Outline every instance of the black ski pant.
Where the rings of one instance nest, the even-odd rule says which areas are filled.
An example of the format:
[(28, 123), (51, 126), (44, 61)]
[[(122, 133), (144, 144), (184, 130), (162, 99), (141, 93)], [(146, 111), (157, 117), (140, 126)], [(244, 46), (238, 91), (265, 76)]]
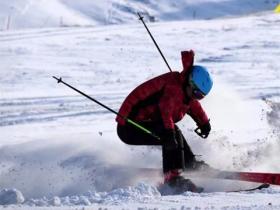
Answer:
[[(161, 141), (150, 135), (144, 132), (138, 128), (128, 123), (123, 126), (119, 125), (117, 127), (117, 132), (120, 139), (125, 143), (131, 145), (155, 145), (162, 146), (163, 170), (164, 173), (174, 169), (181, 169), (190, 167), (195, 160), (195, 156), (191, 150), (186, 140), (182, 134), (181, 130), (175, 125), (176, 137), (177, 142), (179, 146), (173, 150), (169, 150), (165, 149)], [(165, 129), (162, 123), (148, 122), (143, 123), (138, 123), (148, 129), (159, 136)]]

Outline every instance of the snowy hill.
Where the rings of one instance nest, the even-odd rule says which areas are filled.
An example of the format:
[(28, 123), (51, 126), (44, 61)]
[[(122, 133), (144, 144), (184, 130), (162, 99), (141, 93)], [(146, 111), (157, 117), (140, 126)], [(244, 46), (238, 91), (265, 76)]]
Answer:
[[(12, 4), (14, 13), (11, 17), (11, 29), (31, 28), (33, 29), (0, 31), (0, 205), (8, 209), (97, 209), (280, 209), (280, 188), (276, 186), (259, 191), (236, 193), (227, 193), (223, 191), (245, 189), (256, 184), (250, 183), (215, 180), (194, 180), (205, 188), (205, 192), (200, 194), (187, 192), (177, 196), (161, 196), (156, 186), (162, 181), (161, 175), (152, 176), (136, 171), (140, 167), (157, 168), (161, 166), (161, 153), (158, 147), (135, 147), (126, 145), (119, 140), (116, 133), (115, 116), (102, 108), (55, 81), (51, 76), (60, 76), (67, 82), (112, 108), (117, 110), (127, 94), (136, 86), (146, 80), (168, 71), (141, 23), (134, 16), (134, 12), (140, 8), (149, 12), (158, 22), (148, 24), (173, 70), (181, 71), (182, 67), (180, 57), (180, 50), (192, 49), (196, 52), (195, 63), (206, 65), (214, 76), (213, 92), (201, 102), (211, 119), (212, 132), (208, 139), (201, 139), (193, 131), (196, 126), (187, 116), (179, 125), (195, 153), (212, 166), (220, 169), (275, 172), (279, 173), (280, 103), (279, 24), (280, 16), (270, 11), (247, 15), (243, 13), (268, 10), (276, 1), (203, 1), (176, 1), (176, 4), (166, 0), (159, 5), (152, 1), (98, 1), (94, 4), (89, 1), (47, 1), (11, 1), (0, 1), (1, 20), (6, 19)], [(209, 8), (201, 20), (193, 20), (192, 13), (187, 14), (182, 3), (188, 3), (194, 8)], [(60, 21), (68, 25), (96, 25), (93, 27), (58, 27)], [(129, 9), (114, 6), (124, 4), (129, 5)], [(100, 12), (95, 15), (91, 14), (91, 7)], [(16, 16), (17, 11), (22, 11), (23, 16)], [(229, 19), (228, 15), (241, 15)], [(109, 7), (113, 13), (108, 16)], [(169, 22), (164, 20), (181, 20)], [(124, 23), (118, 25), (110, 23)]]
[(271, 11), (279, 3), (275, 0), (202, 0), (181, 0), (177, 1), (167, 0), (147, 0), (143, 1), (135, 0), (84, 0), (80, 1), (72, 0), (51, 0), (47, 1), (43, 0), (4, 0), (0, 2), (0, 29), (5, 30), (28, 28), (39, 28), (63, 26), (88, 26), (109, 24), (134, 23), (136, 19), (136, 12), (143, 12), (149, 21), (167, 21), (176, 20), (199, 19), (208, 19), (241, 15), (246, 15), (258, 12)]

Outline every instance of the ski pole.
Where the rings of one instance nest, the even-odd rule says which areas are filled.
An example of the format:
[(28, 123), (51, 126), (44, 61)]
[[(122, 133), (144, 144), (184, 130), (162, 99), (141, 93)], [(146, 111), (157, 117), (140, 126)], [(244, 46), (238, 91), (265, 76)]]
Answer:
[(67, 86), (77, 92), (89, 99), (93, 101), (104, 108), (115, 114), (119, 116), (127, 122), (139, 129), (148, 134), (159, 140), (160, 140), (160, 137), (155, 134), (149, 130), (145, 128), (139, 124), (128, 118), (123, 116), (109, 107), (103, 104), (97, 100), (93, 98), (79, 90), (63, 81), (62, 82), (62, 77), (58, 78), (54, 76), (52, 77), (57, 80), (57, 83), (61, 83)]
[(139, 20), (141, 20), (141, 21), (146, 29), (151, 38), (159, 52), (167, 66), (170, 72), (172, 72), (172, 71), (168, 63), (160, 49), (154, 38), (146, 25), (143, 19), (145, 18), (139, 14), (141, 13), (138, 12)]

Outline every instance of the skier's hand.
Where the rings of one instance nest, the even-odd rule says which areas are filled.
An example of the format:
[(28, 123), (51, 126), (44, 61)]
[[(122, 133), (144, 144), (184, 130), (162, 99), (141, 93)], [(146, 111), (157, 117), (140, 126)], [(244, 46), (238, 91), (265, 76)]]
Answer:
[(208, 122), (200, 126), (199, 127), (201, 136), (204, 138), (207, 138), (211, 130), (210, 120), (209, 122), (208, 120)]
[(169, 130), (165, 130), (161, 135), (161, 138), (163, 146), (166, 150), (173, 150), (177, 148), (178, 147), (178, 143), (177, 143), (175, 130), (171, 129), (167, 129)]

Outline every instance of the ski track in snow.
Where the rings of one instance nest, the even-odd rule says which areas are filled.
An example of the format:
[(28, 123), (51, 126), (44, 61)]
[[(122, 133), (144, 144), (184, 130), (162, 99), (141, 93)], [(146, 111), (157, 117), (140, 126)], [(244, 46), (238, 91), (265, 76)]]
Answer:
[[(22, 192), (25, 197), (22, 208), (32, 209), (32, 206), (70, 206), (74, 205), (108, 209), (280, 209), (279, 195), (280, 189), (276, 187), (256, 192), (244, 193), (229, 193), (215, 192), (215, 186), (210, 193), (187, 193), (177, 196), (160, 196), (154, 184), (138, 183), (145, 178), (139, 177), (131, 179), (126, 172), (105, 168), (106, 164), (127, 163), (131, 166), (146, 166), (155, 167), (160, 165), (160, 151), (143, 148), (128, 147), (120, 142), (115, 133), (114, 115), (56, 82), (51, 76), (61, 76), (65, 81), (78, 88), (112, 108), (117, 110), (125, 96), (138, 84), (167, 70), (142, 26), (138, 23), (126, 26), (110, 26), (91, 28), (62, 28), (38, 29), (10, 32), (0, 32), (0, 54), (2, 58), (0, 76), (0, 131), (1, 135), (0, 176), (0, 186), (7, 188), (16, 188)], [(213, 133), (209, 141), (203, 142), (191, 134), (187, 134), (195, 151), (206, 152), (204, 157), (216, 166), (221, 167), (217, 160), (226, 159), (221, 164), (228, 163), (225, 167), (242, 169), (248, 167), (253, 170), (271, 170), (280, 171), (278, 155), (280, 96), (279, 75), (279, 16), (268, 14), (231, 19), (206, 21), (156, 23), (149, 26), (173, 69), (181, 70), (180, 51), (192, 48), (196, 51), (196, 62), (208, 66), (216, 79), (214, 90), (205, 103), (205, 107), (210, 106), (210, 112), (213, 116)], [(218, 106), (225, 103), (224, 99), (230, 100), (232, 115), (244, 113), (239, 111), (246, 109), (251, 110), (254, 116), (255, 110), (264, 107), (262, 119), (257, 116), (252, 120), (239, 116), (230, 116), (241, 126), (229, 131), (217, 129), (229, 119), (221, 118), (215, 119), (214, 115)], [(252, 102), (256, 106), (248, 108), (246, 102), (236, 107), (241, 99)], [(189, 123), (184, 129), (192, 131), (194, 126)], [(231, 94), (237, 92), (240, 98), (236, 99)], [(248, 127), (241, 129), (243, 120)], [(108, 177), (109, 183), (104, 184), (104, 177)], [(118, 177), (126, 177), (127, 183)], [(245, 137), (248, 141), (242, 142)]]
[[(108, 111), (104, 110), (102, 107), (95, 105), (80, 97), (62, 96), (63, 97), (26, 98), (22, 98), (10, 100), (0, 100), (0, 107), (1, 119), (0, 126), (6, 126), (19, 124), (39, 122), (43, 122), (55, 120), (61, 118), (73, 118), (81, 116), (100, 115), (108, 114)], [(118, 98), (114, 99), (114, 97), (110, 98), (102, 97), (100, 99), (109, 106), (113, 108), (117, 109), (114, 104), (116, 99), (118, 102)]]

